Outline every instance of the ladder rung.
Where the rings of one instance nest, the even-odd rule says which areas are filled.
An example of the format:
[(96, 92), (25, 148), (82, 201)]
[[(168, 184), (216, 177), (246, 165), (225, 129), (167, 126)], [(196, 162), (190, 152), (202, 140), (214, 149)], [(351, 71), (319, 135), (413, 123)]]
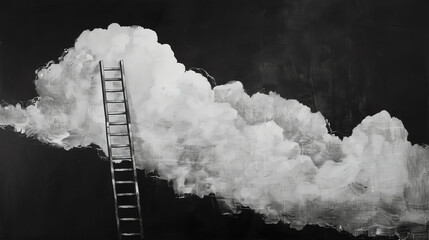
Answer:
[(119, 67), (104, 67), (104, 69), (102, 70), (107, 71), (119, 71), (122, 69)]
[(129, 184), (136, 183), (134, 181), (115, 181), (116, 184)]
[(120, 221), (138, 221), (141, 219), (137, 218), (119, 218)]
[(125, 103), (125, 101), (123, 100), (107, 100), (106, 103)]
[(127, 136), (130, 134), (126, 133), (110, 133), (110, 136)]
[(133, 171), (133, 168), (117, 168), (119, 169), (114, 169), (114, 171), (119, 171), (117, 172), (126, 171)]
[(112, 160), (119, 160), (130, 159), (131, 161), (131, 156), (112, 156)]
[(105, 81), (122, 81), (122, 78), (104, 78)]
[(108, 115), (123, 115), (127, 113), (124, 111), (111, 111), (113, 112), (109, 112)]
[(109, 122), (109, 125), (126, 125), (129, 123), (125, 122)]
[(139, 233), (121, 233), (122, 236), (140, 236), (143, 234)]
[(120, 196), (132, 196), (137, 194), (135, 193), (118, 193), (115, 195)]
[(105, 89), (106, 92), (122, 92), (125, 90), (121, 89)]
[(115, 163), (121, 163), (123, 161), (131, 161), (131, 159), (122, 159), (120, 160), (111, 160)]
[(118, 208), (136, 208), (139, 206), (135, 205), (118, 205)]
[(111, 144), (111, 147), (114, 148), (119, 148), (130, 147), (130, 144)]

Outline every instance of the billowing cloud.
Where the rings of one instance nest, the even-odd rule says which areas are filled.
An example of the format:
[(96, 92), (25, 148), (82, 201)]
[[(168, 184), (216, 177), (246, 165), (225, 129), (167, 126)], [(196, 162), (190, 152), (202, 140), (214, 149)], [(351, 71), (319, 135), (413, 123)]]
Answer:
[(237, 81), (211, 88), (210, 83), (201, 75), (192, 71), (186, 71), (184, 65), (177, 62), (169, 45), (158, 43), (156, 32), (140, 27), (122, 27), (113, 23), (106, 29), (98, 29), (82, 32), (75, 44), (57, 63), (51, 63), (37, 72), (36, 89), (40, 97), (31, 106), (4, 106), (0, 108), (0, 125), (12, 125), (15, 130), (37, 138), (41, 141), (68, 149), (94, 143), (106, 149), (104, 118), (98, 62), (103, 59), (105, 66), (116, 66), (122, 58), (125, 63), (127, 84), (129, 95), (136, 160), (139, 168), (149, 171), (157, 170), (161, 177), (173, 181), (177, 194), (190, 193), (202, 196), (211, 192), (222, 196), (231, 204), (238, 202), (266, 215), (268, 222), (282, 220), (298, 228), (308, 223), (337, 226), (352, 232), (375, 224), (387, 227), (393, 227), (407, 221), (424, 224), (428, 215), (429, 183), (429, 149), (407, 142), (408, 134), (401, 121), (391, 116), (385, 111), (366, 118), (353, 131), (352, 135), (342, 140), (328, 133), (325, 120), (321, 113), (312, 113), (309, 108), (295, 100), (287, 100), (274, 93), (266, 94), (258, 93), (250, 96), (245, 92), (242, 84)]

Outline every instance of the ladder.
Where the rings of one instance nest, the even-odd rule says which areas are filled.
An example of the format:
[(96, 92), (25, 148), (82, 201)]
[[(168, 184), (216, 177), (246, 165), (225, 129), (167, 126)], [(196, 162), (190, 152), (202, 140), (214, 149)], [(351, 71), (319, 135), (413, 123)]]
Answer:
[(106, 136), (108, 153), (111, 169), (112, 183), (114, 196), (116, 221), (118, 236), (118, 240), (139, 239), (143, 239), (143, 230), (138, 182), (134, 156), (134, 152), (130, 124), (130, 118), (126, 86), (125, 85), (125, 79), (124, 62), (121, 60), (118, 67), (104, 67), (103, 61), (99, 62), (100, 73), (101, 77), (105, 118)]

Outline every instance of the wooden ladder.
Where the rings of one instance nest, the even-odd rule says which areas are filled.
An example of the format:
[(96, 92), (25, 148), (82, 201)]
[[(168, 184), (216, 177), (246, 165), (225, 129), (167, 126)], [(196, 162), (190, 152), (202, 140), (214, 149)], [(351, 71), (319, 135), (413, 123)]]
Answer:
[(143, 239), (143, 230), (138, 182), (136, 169), (130, 124), (130, 118), (129, 109), (125, 79), (124, 62), (121, 60), (118, 67), (104, 67), (103, 61), (99, 62), (102, 86), (105, 120), (106, 133), (108, 154), (111, 168), (112, 183), (114, 196), (116, 221), (119, 240), (138, 239)]

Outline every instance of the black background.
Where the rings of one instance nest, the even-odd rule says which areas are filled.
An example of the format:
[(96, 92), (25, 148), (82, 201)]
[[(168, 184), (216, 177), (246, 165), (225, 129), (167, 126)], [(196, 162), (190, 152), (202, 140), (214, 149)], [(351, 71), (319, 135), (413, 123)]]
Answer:
[[(178, 60), (188, 67), (202, 67), (221, 84), (234, 80), (242, 81), (248, 93), (276, 91), (286, 98), (295, 98), (327, 117), (335, 134), (341, 137), (349, 135), (351, 131), (365, 116), (374, 114), (384, 109), (403, 121), (413, 143), (429, 143), (429, 111), (428, 44), (429, 2), (408, 0), (348, 1), (333, 0), (269, 1), (200, 0), (184, 1), (149, 0), (99, 1), (68, 0), (64, 1), (30, 0), (1, 0), (0, 5), (0, 98), (11, 104), (38, 96), (33, 87), (34, 70), (59, 57), (65, 48), (72, 47), (75, 40), (84, 29), (104, 28), (114, 21), (122, 25), (139, 25), (156, 31), (160, 42), (170, 44)], [(7, 130), (0, 130), (0, 239), (113, 239), (115, 235), (112, 197), (108, 164), (98, 158), (96, 151), (90, 148), (67, 151), (47, 146)], [(235, 218), (220, 215), (214, 198), (177, 198), (168, 183), (140, 173), (145, 228), (147, 239), (343, 239), (352, 237), (329, 229), (308, 226), (300, 233), (283, 224), (265, 225), (260, 217), (248, 209)]]

